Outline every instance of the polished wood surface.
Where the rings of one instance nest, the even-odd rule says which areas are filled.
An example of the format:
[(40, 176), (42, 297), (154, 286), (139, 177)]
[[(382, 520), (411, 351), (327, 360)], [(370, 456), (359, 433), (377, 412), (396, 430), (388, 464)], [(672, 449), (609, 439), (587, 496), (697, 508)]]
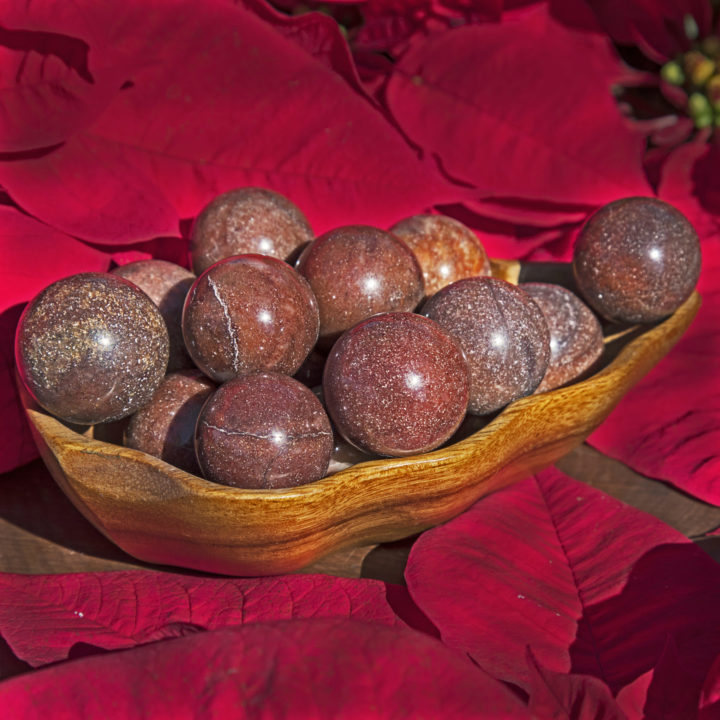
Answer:
[[(150, 569), (182, 573), (191, 572), (183, 569), (148, 564), (127, 555), (92, 526), (63, 494), (39, 459), (0, 478), (0, 572), (32, 574)], [(706, 535), (720, 526), (720, 509), (686, 495), (665, 484), (646, 478), (583, 443), (556, 464), (565, 473), (661, 519), (695, 541), (720, 562), (720, 536)], [(402, 584), (404, 567), (415, 537), (399, 541), (350, 549), (332, 554), (303, 570), (342, 576), (372, 578)]]
[[(290, 572), (321, 562), (332, 563), (332, 556), (353, 557), (362, 564), (370, 554), (356, 549), (402, 539), (456, 516), (481, 497), (560, 459), (581, 443), (604, 420), (623, 395), (666, 354), (690, 324), (701, 302), (694, 293), (675, 314), (660, 324), (626, 333), (610, 329), (604, 367), (588, 378), (570, 386), (517, 401), (472, 435), (432, 453), (400, 459), (387, 459), (358, 464), (313, 484), (287, 490), (253, 491), (218, 486), (177, 469), (143, 453), (83, 436), (26, 402), (28, 418), (44, 462), (65, 495), (86, 519), (123, 551), (144, 562), (233, 575), (260, 575)], [(517, 280), (517, 265), (507, 263), (499, 269)]]

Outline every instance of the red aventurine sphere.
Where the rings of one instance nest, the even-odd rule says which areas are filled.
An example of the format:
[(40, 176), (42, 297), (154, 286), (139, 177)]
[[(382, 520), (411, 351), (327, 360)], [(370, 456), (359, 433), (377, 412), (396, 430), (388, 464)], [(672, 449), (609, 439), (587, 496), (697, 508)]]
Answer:
[(699, 278), (701, 255), (697, 234), (685, 216), (671, 205), (655, 198), (633, 197), (612, 202), (604, 206), (591, 217), (580, 232), (574, 252), (573, 267), (577, 286), (588, 303), (605, 318), (619, 323), (650, 323), (670, 315), (689, 297)]
[(467, 364), (458, 343), (430, 319), (411, 313), (387, 313), (374, 316), (360, 323), (342, 335), (333, 347), (325, 365), (323, 389), (327, 409), (338, 431), (351, 443), (368, 452), (389, 456), (403, 456), (425, 452), (437, 447), (450, 438), (464, 417), (468, 401), (469, 383)]
[(317, 299), (320, 312), (320, 347), (327, 349), (341, 333), (378, 312), (413, 311), (424, 295), (422, 272), (413, 252), (394, 235), (370, 226), (346, 226), (331, 231), (314, 240), (302, 253), (297, 264), (297, 269), (308, 281)]
[(218, 383), (251, 372), (269, 371), (293, 374), (298, 370), (316, 342), (319, 328), (319, 319), (317, 303), (307, 282), (290, 266), (278, 259), (260, 255), (241, 255), (218, 262), (199, 277), (189, 291), (183, 314), (183, 333), (188, 352), (199, 368)]

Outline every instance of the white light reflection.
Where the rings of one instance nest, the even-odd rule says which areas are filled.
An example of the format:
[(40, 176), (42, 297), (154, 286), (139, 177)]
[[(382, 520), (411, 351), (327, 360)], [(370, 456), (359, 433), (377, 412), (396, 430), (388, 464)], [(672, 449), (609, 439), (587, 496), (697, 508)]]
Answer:
[(421, 388), (425, 384), (424, 379), (420, 374), (410, 371), (405, 377), (405, 382), (408, 388), (413, 390)]
[(273, 430), (270, 435), (270, 439), (272, 443), (279, 446), (285, 444), (287, 438), (285, 433), (280, 430)]
[(364, 289), (367, 294), (371, 295), (375, 293), (379, 289), (380, 285), (379, 281), (376, 277), (371, 276), (364, 278), (363, 285)]
[(258, 249), (261, 254), (272, 254), (273, 248), (273, 243), (271, 239), (266, 237), (261, 237), (258, 241)]

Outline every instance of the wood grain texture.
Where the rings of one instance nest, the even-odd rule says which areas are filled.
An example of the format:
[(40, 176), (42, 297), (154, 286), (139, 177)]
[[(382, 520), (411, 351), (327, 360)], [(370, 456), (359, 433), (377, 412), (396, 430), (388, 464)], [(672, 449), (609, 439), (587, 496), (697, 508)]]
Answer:
[[(604, 420), (623, 395), (667, 353), (689, 325), (701, 302), (694, 293), (674, 315), (661, 323), (615, 341), (607, 354), (610, 363), (583, 382), (516, 401), (470, 437), (425, 455), (363, 463), (306, 486), (285, 490), (250, 491), (215, 485), (142, 453), (83, 436), (27, 403), (27, 415), (43, 460), (65, 494), (92, 524), (124, 551), (146, 562), (233, 575), (267, 575), (294, 571), (342, 549), (402, 539), (456, 516), (482, 496), (555, 462), (577, 445)], [(508, 273), (518, 268), (505, 264)]]

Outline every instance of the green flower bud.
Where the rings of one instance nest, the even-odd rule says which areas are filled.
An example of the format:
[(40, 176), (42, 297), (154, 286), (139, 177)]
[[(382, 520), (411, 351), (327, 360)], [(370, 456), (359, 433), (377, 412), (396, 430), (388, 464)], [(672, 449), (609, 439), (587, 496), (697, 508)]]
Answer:
[(699, 28), (695, 19), (692, 15), (686, 14), (683, 19), (683, 22), (685, 34), (688, 39), (693, 41), (697, 39), (699, 34)]
[(660, 72), (663, 79), (670, 84), (680, 86), (685, 82), (685, 75), (680, 64), (675, 61), (670, 61), (663, 65)]
[(688, 113), (693, 120), (696, 127), (700, 129), (708, 127), (712, 125), (714, 121), (713, 110), (707, 97), (703, 93), (695, 92), (688, 97)]

